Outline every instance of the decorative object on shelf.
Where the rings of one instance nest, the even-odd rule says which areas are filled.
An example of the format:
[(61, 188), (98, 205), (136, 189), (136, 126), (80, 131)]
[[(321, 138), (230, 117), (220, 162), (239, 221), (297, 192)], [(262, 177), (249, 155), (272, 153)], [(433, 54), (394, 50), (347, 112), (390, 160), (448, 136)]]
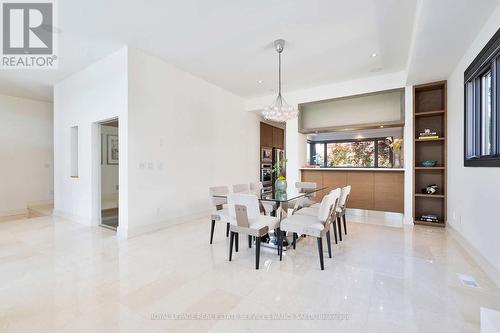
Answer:
[(436, 184), (431, 184), (422, 189), (422, 193), (427, 194), (436, 194), (438, 192), (439, 188)]
[(294, 106), (288, 105), (284, 98), (282, 96), (281, 85), (282, 87), (281, 70), (281, 56), (284, 49), (285, 42), (282, 38), (274, 41), (274, 46), (278, 54), (279, 63), (278, 80), (278, 95), (272, 105), (266, 106), (262, 112), (264, 118), (269, 120), (283, 123), (291, 119), (296, 118), (298, 114), (298, 110)]
[(438, 139), (439, 137), (437, 131), (432, 131), (429, 129), (425, 129), (424, 132), (419, 133), (419, 135), (418, 139), (423, 140), (429, 139), (427, 140)]
[(423, 215), (418, 219), (421, 221), (437, 223), (439, 223), (439, 220), (437, 216), (432, 214), (425, 214), (427, 215)]
[(425, 160), (421, 162), (421, 165), (424, 167), (435, 167), (437, 165), (437, 161), (435, 160)]
[(402, 158), (402, 151), (403, 139), (399, 138), (398, 139), (394, 139), (391, 137), (387, 137), (385, 141), (388, 146), (392, 149), (393, 155), (393, 168), (401, 168), (403, 167)]

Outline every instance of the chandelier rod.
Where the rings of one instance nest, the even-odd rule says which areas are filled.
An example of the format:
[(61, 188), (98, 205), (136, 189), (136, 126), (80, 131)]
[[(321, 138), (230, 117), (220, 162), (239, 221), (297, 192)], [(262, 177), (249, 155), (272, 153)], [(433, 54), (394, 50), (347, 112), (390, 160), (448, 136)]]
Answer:
[(278, 95), (281, 96), (282, 86), (282, 79), (281, 75), (282, 77), (281, 70), (281, 53), (282, 52), (278, 51), (279, 59), (279, 81), (278, 79), (279, 83), (279, 91)]

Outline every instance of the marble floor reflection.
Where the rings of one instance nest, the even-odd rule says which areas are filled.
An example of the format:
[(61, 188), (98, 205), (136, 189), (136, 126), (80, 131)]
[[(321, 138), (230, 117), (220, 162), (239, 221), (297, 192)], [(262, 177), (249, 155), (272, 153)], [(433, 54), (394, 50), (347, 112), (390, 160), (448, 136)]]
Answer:
[[(348, 234), (342, 243), (333, 246), (334, 259), (325, 258), (325, 271), (320, 271), (314, 239), (305, 239), (298, 243), (296, 250), (287, 251), (281, 263), (275, 251), (262, 249), (260, 271), (254, 270), (254, 251), (247, 248), (245, 239), (240, 239), (240, 250), (231, 262), (227, 262), (227, 242), (223, 226), (217, 225), (213, 246), (209, 244), (209, 220), (198, 220), (174, 226), (125, 241), (117, 240), (112, 230), (96, 227), (87, 227), (51, 216), (0, 223), (0, 332), (271, 332), (479, 332), (479, 310), (481, 306), (500, 310), (500, 291), (486, 275), (444, 229), (425, 227), (407, 227), (399, 228), (348, 222)], [(471, 288), (463, 285), (457, 274), (473, 276), (481, 288)]]

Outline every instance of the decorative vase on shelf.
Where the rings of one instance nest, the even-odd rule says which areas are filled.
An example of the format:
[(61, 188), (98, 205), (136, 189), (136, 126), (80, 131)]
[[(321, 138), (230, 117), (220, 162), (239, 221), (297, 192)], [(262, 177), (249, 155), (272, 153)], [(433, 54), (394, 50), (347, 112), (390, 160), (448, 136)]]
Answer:
[(286, 191), (287, 187), (287, 183), (285, 177), (281, 176), (277, 178), (275, 182), (275, 190), (278, 191)]
[(393, 164), (393, 168), (402, 168), (401, 155), (401, 149), (394, 149), (393, 152), (393, 158), (394, 162)]

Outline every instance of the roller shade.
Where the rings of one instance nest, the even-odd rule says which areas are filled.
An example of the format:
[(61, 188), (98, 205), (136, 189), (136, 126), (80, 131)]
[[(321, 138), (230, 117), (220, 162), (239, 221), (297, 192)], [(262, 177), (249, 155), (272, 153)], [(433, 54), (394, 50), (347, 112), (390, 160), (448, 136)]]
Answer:
[(300, 112), (299, 129), (301, 133), (341, 130), (356, 128), (367, 128), (387, 125), (385, 126), (404, 125), (404, 89), (394, 90), (328, 100), (306, 103), (299, 105)]

